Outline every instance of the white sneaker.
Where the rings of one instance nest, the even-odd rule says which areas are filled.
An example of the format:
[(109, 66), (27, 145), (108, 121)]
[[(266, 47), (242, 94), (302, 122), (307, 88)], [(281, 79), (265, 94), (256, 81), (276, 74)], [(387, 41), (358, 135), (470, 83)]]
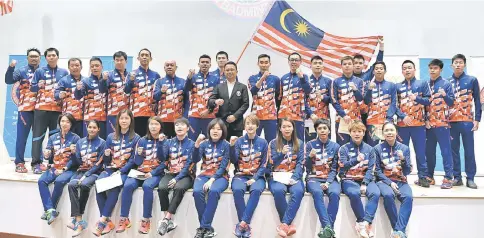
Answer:
[(355, 227), (356, 231), (360, 238), (369, 238), (369, 236), (367, 232), (365, 223), (364, 222), (361, 222), (357, 223)]

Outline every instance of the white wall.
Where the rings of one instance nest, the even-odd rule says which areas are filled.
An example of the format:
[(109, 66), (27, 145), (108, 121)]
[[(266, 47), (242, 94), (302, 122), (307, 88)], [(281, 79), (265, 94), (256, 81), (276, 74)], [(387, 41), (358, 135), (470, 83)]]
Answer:
[[(152, 0), (124, 1), (101, 0), (95, 1), (71, 0), (46, 0), (42, 1), (26, 0), (16, 0), (12, 13), (0, 18), (0, 64), (7, 68), (9, 54), (25, 54), (25, 50), (30, 47), (37, 47), (43, 50), (51, 46), (58, 47), (61, 57), (89, 57), (93, 55), (110, 55), (119, 50), (123, 50), (134, 57), (141, 48), (148, 47), (153, 53), (154, 60), (151, 68), (163, 72), (162, 63), (168, 59), (176, 59), (179, 66), (178, 75), (185, 76), (190, 68), (196, 68), (199, 55), (206, 53), (214, 57), (217, 51), (224, 50), (228, 52), (232, 60), (236, 60), (246, 43), (261, 20), (262, 16), (254, 18), (238, 17), (228, 14), (216, 6), (215, 1), (156, 1)], [(484, 37), (484, 28), (477, 26), (481, 23), (480, 12), (484, 6), (484, 2), (436, 1), (379, 1), (375, 2), (363, 1), (346, 2), (338, 1), (288, 1), (296, 11), (313, 24), (330, 33), (345, 36), (383, 35), (385, 39), (385, 55), (402, 55), (414, 58), (441, 57), (449, 58), (456, 53), (463, 53), (468, 56), (484, 56), (484, 47), (481, 47), (481, 41)], [(268, 53), (274, 55), (272, 73), (280, 75), (287, 71), (287, 61), (283, 58), (254, 45), (250, 45), (239, 65), (239, 77), (243, 82), (252, 74), (257, 72), (256, 60), (257, 54)], [(389, 71), (398, 72), (399, 62), (389, 64)], [(4, 116), (4, 103), (0, 103), (0, 119)], [(473, 68), (481, 68), (483, 60), (478, 62)], [(0, 96), (5, 94), (5, 87), (0, 87)], [(0, 120), (0, 131), (3, 131), (3, 120)], [(1, 96), (0, 102), (4, 102), (5, 98)], [(216, 67), (215, 59), (211, 66)]]

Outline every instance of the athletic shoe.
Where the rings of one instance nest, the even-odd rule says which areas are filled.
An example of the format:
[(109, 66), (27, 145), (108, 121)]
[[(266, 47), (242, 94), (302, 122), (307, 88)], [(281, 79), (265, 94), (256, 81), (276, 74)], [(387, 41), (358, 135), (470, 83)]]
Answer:
[(125, 231), (126, 229), (131, 227), (131, 224), (129, 218), (122, 217), (124, 218), (121, 218), (116, 229), (116, 233), (121, 233)]
[(41, 164), (37, 164), (35, 165), (34, 165), (32, 169), (34, 174), (41, 174), (45, 171), (46, 171), (45, 165)]
[(20, 173), (27, 173), (28, 171), (25, 166), (24, 163), (20, 163), (16, 164), (15, 172)]
[(462, 179), (454, 179), (452, 182), (452, 186), (463, 186), (463, 182)]
[(85, 231), (83, 230), (87, 229), (87, 225), (88, 225), (86, 221), (84, 220), (82, 220), (76, 223), (76, 227), (75, 232), (72, 237), (76, 237), (80, 235), (81, 235), (82, 231)]
[(319, 233), (318, 232), (318, 237), (321, 238), (334, 238), (335, 234), (334, 230), (328, 225), (329, 226), (327, 226), (323, 228), (322, 227)]
[(373, 229), (372, 225), (366, 222), (363, 223), (365, 223), (365, 227), (366, 227), (369, 238), (373, 238), (375, 235), (373, 231)]
[(473, 180), (467, 179), (466, 184), (467, 187), (473, 189), (477, 189), (478, 187), (477, 185)]
[(193, 238), (204, 238), (205, 232), (206, 234), (206, 229), (199, 227), (201, 228), (197, 228), (195, 237)]
[(150, 220), (146, 220), (144, 218), (141, 222), (140, 228), (139, 229), (139, 233), (142, 234), (148, 234), (150, 230), (151, 224)]
[(416, 181), (415, 182), (416, 185), (426, 188), (429, 188), (430, 186), (430, 182), (428, 178), (424, 177), (423, 177), (421, 178), (420, 178)]
[(96, 223), (96, 227), (94, 232), (92, 233), (97, 237), (98, 237), (102, 235), (102, 233), (107, 226), (107, 222), (103, 222), (99, 221)]
[(247, 224), (245, 230), (243, 234), (243, 238), (251, 238), (251, 228), (249, 224)]
[(68, 224), (67, 227), (72, 230), (76, 230), (77, 229), (76, 224), (77, 226), (77, 222), (76, 218), (72, 218), (71, 223)]
[(43, 220), (47, 220), (47, 211), (44, 211), (44, 212), (41, 217), (40, 219)]
[(356, 224), (355, 228), (357, 233), (360, 238), (369, 238), (369, 236), (367, 232), (365, 224), (362, 222), (360, 222)]
[(102, 230), (102, 235), (105, 235), (109, 233), (114, 230), (115, 226), (115, 224), (109, 219), (108, 221), (107, 219), (107, 224), (103, 231)]
[(452, 187), (452, 181), (444, 178), (441, 185), (441, 189), (451, 189)]
[(55, 220), (58, 217), (59, 213), (55, 210), (51, 210), (53, 211), (48, 212), (47, 217), (47, 221), (48, 225), (51, 225)]
[(206, 238), (212, 238), (216, 236), (217, 236), (217, 234), (214, 230), (213, 228), (209, 229), (206, 229), (206, 231), (203, 237)]
[(279, 225), (276, 229), (277, 233), (278, 231), (279, 236), (283, 237), (287, 237), (288, 236), (289, 226), (287, 224), (283, 223)]
[(243, 234), (245, 230), (245, 229), (242, 228), (239, 222), (237, 225), (236, 223), (235, 229), (233, 233), (237, 238), (243, 238)]
[(158, 234), (162, 236), (166, 234), (168, 230), (168, 219), (164, 218), (166, 219), (161, 220), (158, 222), (158, 226), (157, 230)]

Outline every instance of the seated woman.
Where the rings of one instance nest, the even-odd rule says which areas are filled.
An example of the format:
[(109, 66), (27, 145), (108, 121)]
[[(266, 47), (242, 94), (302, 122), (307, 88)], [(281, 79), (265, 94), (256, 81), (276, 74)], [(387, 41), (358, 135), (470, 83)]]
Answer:
[[(164, 212), (164, 218), (159, 222), (158, 229), (158, 233), (162, 236), (175, 229), (177, 225), (174, 223), (172, 218), (181, 202), (186, 191), (193, 186), (193, 179), (195, 176), (194, 165), (192, 162), (192, 156), (194, 148), (194, 142), (188, 138), (189, 123), (186, 118), (180, 118), (175, 120), (174, 125), (175, 137), (164, 142), (162, 160), (165, 161), (165, 174), (160, 181), (158, 191), (160, 202), (161, 211)], [(173, 196), (170, 202), (168, 197), (170, 190), (173, 190)]]
[[(49, 160), (49, 169), (41, 175), (38, 181), (38, 184), (40, 195), (44, 209), (44, 213), (40, 219), (47, 220), (48, 225), (52, 224), (58, 216), (59, 214), (56, 210), (57, 205), (62, 194), (64, 186), (69, 182), (76, 169), (72, 159), (79, 136), (72, 132), (70, 130), (75, 121), (74, 117), (70, 114), (66, 113), (58, 117), (58, 124), (60, 131), (49, 137), (47, 145), (43, 153), (45, 159)], [(50, 192), (48, 187), (50, 183), (54, 183), (54, 188), (52, 194)]]
[[(392, 123), (388, 122), (383, 125), (383, 134), (386, 140), (374, 147), (374, 151), (376, 159), (376, 164), (377, 185), (380, 190), (383, 197), (385, 209), (390, 221), (393, 231), (391, 237), (396, 238), (406, 238), (406, 229), (412, 210), (413, 198), (412, 191), (407, 182), (407, 175), (411, 173), (412, 169), (410, 158), (410, 152), (408, 146), (397, 141), (397, 127)], [(395, 196), (401, 203), (400, 210), (397, 212), (395, 201)]]
[[(221, 193), (227, 189), (229, 176), (228, 172), (230, 145), (225, 139), (227, 134), (227, 129), (224, 122), (219, 118), (215, 118), (209, 123), (207, 131), (208, 139), (204, 141), (204, 135), (200, 134), (197, 139), (194, 146), (195, 148), (192, 157), (195, 164), (202, 160), (201, 170), (199, 175), (195, 178), (193, 193), (194, 198), (200, 224), (196, 232), (195, 238), (211, 238), (217, 235), (212, 226), (213, 218), (217, 208)], [(208, 194), (208, 198), (206, 200), (206, 194)]]
[[(251, 232), (250, 223), (254, 212), (257, 206), (260, 197), (266, 186), (266, 182), (264, 176), (267, 155), (268, 145), (267, 141), (256, 134), (260, 122), (256, 115), (249, 115), (244, 120), (244, 124), (246, 133), (243, 137), (231, 139), (230, 156), (231, 162), (235, 165), (234, 177), (231, 184), (239, 222), (235, 228), (234, 234), (239, 238), (246, 238), (251, 237)], [(244, 196), (246, 191), (250, 191), (250, 196), (246, 206)]]
[(87, 229), (87, 222), (82, 219), (89, 196), (90, 190), (94, 184), (102, 167), (102, 157), (104, 153), (105, 145), (105, 141), (98, 136), (101, 128), (99, 122), (92, 120), (87, 123), (87, 128), (88, 136), (79, 140), (76, 145), (75, 158), (76, 163), (79, 167), (69, 183), (68, 188), (71, 205), (72, 222), (67, 226), (75, 231), (73, 237), (79, 236), (83, 230)]
[[(116, 123), (115, 132), (109, 134), (107, 139), (103, 158), (103, 162), (105, 170), (100, 175), (98, 179), (101, 179), (119, 174), (124, 185), (124, 183), (130, 170), (135, 165), (134, 161), (135, 147), (140, 137), (134, 132), (134, 122), (133, 113), (128, 109), (124, 109), (119, 112), (116, 118)], [(119, 186), (97, 194), (96, 193), (96, 198), (101, 215), (100, 220), (96, 223), (96, 227), (93, 233), (97, 236), (105, 235), (112, 231), (115, 227), (110, 218), (113, 210), (117, 202), (122, 186)]]
[(147, 123), (148, 131), (147, 135), (141, 138), (137, 143), (134, 161), (138, 171), (144, 173), (140, 178), (134, 178), (130, 177), (126, 179), (121, 196), (121, 216), (117, 228), (116, 233), (121, 233), (132, 226), (128, 217), (132, 202), (132, 197), (135, 190), (141, 186), (143, 189), (143, 219), (138, 233), (144, 234), (148, 234), (150, 230), (151, 224), (150, 219), (152, 215), (153, 197), (153, 191), (160, 181), (163, 172), (162, 157), (163, 143), (165, 138), (162, 132), (162, 123), (161, 118), (155, 116), (150, 118)]
[[(338, 166), (338, 152), (340, 147), (337, 143), (330, 140), (329, 137), (331, 125), (330, 121), (326, 119), (318, 119), (314, 124), (315, 131), (317, 132), (317, 138), (306, 143), (306, 174), (306, 186), (308, 191), (312, 194), (315, 206), (321, 225), (321, 230), (318, 235), (321, 238), (333, 238), (335, 235), (334, 228), (334, 224), (338, 211), (340, 198), (341, 188), (340, 184), (336, 178)], [(329, 199), (327, 210), (324, 203), (324, 193), (328, 193)]]
[[(269, 147), (269, 155), (270, 160), (267, 168), (272, 172), (268, 182), (269, 189), (274, 196), (275, 204), (281, 224), (277, 228), (278, 234), (282, 237), (290, 236), (296, 233), (296, 228), (292, 223), (300, 206), (304, 193), (304, 184), (302, 180), (303, 173), (304, 149), (302, 141), (298, 139), (295, 127), (295, 122), (287, 118), (281, 118), (278, 124), (278, 133), (275, 139), (270, 142)], [(274, 178), (274, 173), (282, 173), (291, 173), (290, 180), (286, 182), (276, 181)], [(286, 200), (286, 194), (288, 190), (291, 195), (289, 205)]]
[[(361, 121), (357, 120), (352, 122), (349, 126), (349, 130), (351, 141), (341, 146), (339, 152), (339, 161), (340, 171), (339, 175), (342, 181), (342, 191), (349, 197), (351, 207), (357, 219), (355, 228), (359, 237), (367, 238), (374, 237), (371, 225), (377, 210), (380, 192), (374, 181), (373, 170), (375, 163), (373, 148), (363, 141), (366, 129), (365, 125)], [(361, 194), (366, 194), (367, 203), (364, 209), (361, 199)]]

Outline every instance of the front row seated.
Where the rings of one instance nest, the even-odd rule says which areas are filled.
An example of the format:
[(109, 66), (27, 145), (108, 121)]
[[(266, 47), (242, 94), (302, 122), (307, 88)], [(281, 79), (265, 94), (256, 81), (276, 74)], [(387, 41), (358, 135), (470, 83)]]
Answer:
[[(245, 135), (239, 138), (233, 137), (226, 141), (227, 127), (221, 119), (215, 119), (210, 122), (207, 129), (208, 138), (201, 134), (195, 142), (188, 138), (189, 123), (184, 117), (175, 121), (176, 136), (167, 140), (163, 133), (162, 122), (158, 116), (148, 119), (147, 134), (141, 138), (134, 132), (133, 113), (128, 109), (120, 112), (116, 119), (116, 129), (105, 141), (98, 136), (100, 127), (97, 121), (88, 121), (88, 136), (81, 139), (70, 131), (74, 120), (70, 114), (62, 114), (58, 120), (60, 131), (50, 137), (43, 156), (49, 160), (49, 168), (39, 179), (39, 189), (45, 213), (41, 216), (50, 226), (59, 214), (56, 208), (64, 186), (68, 184), (72, 220), (67, 226), (74, 231), (73, 237), (79, 236), (87, 227), (87, 222), (82, 218), (90, 191), (96, 180), (118, 175), (123, 185), (95, 194), (101, 216), (93, 232), (96, 236), (105, 235), (116, 229), (119, 234), (131, 227), (129, 216), (133, 193), (139, 186), (143, 188), (143, 218), (140, 223), (139, 233), (146, 234), (150, 232), (153, 201), (153, 191), (157, 186), (161, 209), (164, 214), (163, 219), (158, 222), (158, 233), (163, 236), (178, 227), (172, 220), (186, 191), (193, 186), (193, 195), (200, 225), (194, 238), (210, 238), (217, 235), (212, 223), (221, 194), (229, 185), (228, 169), (231, 162), (235, 169), (231, 184), (239, 223), (235, 225), (234, 236), (241, 238), (251, 237), (251, 220), (267, 182), (268, 188), (273, 195), (280, 222), (276, 229), (280, 237), (287, 237), (296, 233), (296, 227), (292, 223), (300, 206), (305, 190), (312, 195), (321, 226), (318, 238), (335, 238), (334, 224), (338, 211), (341, 191), (347, 195), (356, 217), (356, 237), (374, 237), (372, 224), (378, 205), (379, 197), (383, 196), (384, 206), (393, 229), (391, 237), (398, 238), (406, 237), (405, 232), (412, 209), (412, 191), (405, 177), (412, 171), (408, 146), (396, 141), (397, 131), (395, 124), (387, 123), (383, 126), (384, 141), (372, 148), (362, 140), (367, 130), (361, 121), (352, 122), (349, 127), (351, 141), (341, 147), (329, 139), (330, 122), (321, 118), (313, 124), (318, 136), (304, 145), (297, 137), (294, 121), (286, 118), (279, 120), (277, 138), (269, 142), (255, 134), (261, 122), (254, 114), (244, 118)], [(111, 215), (121, 192), (121, 216), (117, 228), (111, 219)], [(329, 204), (324, 205), (323, 193), (329, 195)], [(365, 194), (367, 198), (366, 206), (362, 205), (361, 194)], [(401, 202), (401, 209), (397, 212), (395, 197)], [(48, 184), (55, 183), (53, 193), (49, 193)], [(128, 176), (131, 170), (136, 170), (138, 176)], [(197, 164), (201, 160), (201, 171), (197, 173)], [(248, 191), (250, 195), (246, 204), (244, 195)], [(169, 201), (168, 194), (173, 189), (173, 198)], [(290, 200), (286, 202), (286, 195), (289, 191)], [(307, 175), (303, 182), (304, 168)]]

